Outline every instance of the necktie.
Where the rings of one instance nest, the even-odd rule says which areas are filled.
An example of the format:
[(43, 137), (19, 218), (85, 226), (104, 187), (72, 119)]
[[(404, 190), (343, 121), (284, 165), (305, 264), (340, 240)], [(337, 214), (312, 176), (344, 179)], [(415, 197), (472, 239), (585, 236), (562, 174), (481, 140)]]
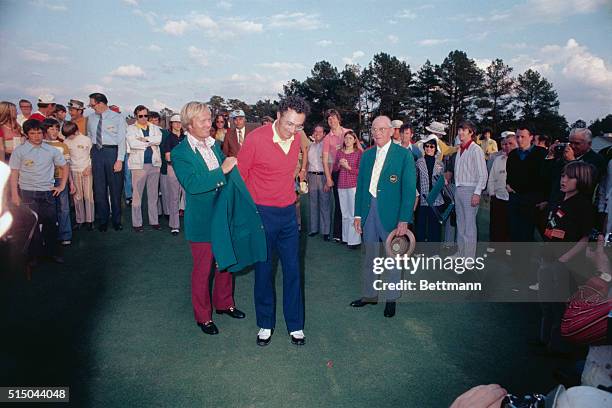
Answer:
[(242, 129), (238, 129), (238, 140), (240, 145), (244, 144), (243, 143)]
[(370, 194), (375, 198), (377, 197), (377, 187), (380, 176), (381, 171), (384, 160), (382, 160), (381, 153), (382, 149), (377, 148), (376, 158), (373, 167), (372, 174), (369, 189)]
[(99, 120), (96, 131), (96, 147), (99, 149), (101, 149), (103, 144), (102, 143), (102, 115), (97, 115), (99, 116)]

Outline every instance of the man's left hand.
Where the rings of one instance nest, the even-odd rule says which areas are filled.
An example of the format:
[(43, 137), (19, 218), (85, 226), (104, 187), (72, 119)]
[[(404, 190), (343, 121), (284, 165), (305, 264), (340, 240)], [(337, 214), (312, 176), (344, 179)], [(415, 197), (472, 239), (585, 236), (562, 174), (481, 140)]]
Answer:
[(56, 186), (51, 189), (52, 193), (53, 196), (56, 197), (60, 195), (61, 193), (65, 188), (65, 183), (64, 185), (60, 184), (59, 186)]
[(118, 160), (114, 163), (113, 170), (116, 173), (121, 172), (123, 166), (123, 162), (119, 160)]
[(480, 195), (476, 194), (473, 194), (471, 200), (471, 205), (472, 207), (476, 207), (479, 206), (480, 202)]
[(406, 222), (399, 222), (397, 226), (397, 233), (396, 235), (400, 236), (407, 235), (408, 229), (408, 223)]

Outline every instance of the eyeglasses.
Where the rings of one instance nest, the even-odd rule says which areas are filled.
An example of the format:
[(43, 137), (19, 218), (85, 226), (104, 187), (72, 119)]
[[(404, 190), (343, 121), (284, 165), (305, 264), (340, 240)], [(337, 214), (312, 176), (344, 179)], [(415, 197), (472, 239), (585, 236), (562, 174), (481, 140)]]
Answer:
[(383, 132), (386, 130), (391, 129), (388, 127), (382, 127), (378, 128), (372, 128), (372, 132), (374, 133)]
[(303, 125), (298, 125), (292, 122), (288, 122), (290, 121), (286, 122), (286, 126), (290, 128), (294, 128), (296, 132), (297, 131), (301, 131), (305, 128), (304, 127)]
[(150, 116), (147, 114), (143, 114), (145, 115), (139, 115), (136, 117), (141, 118), (147, 118)]
[(436, 147), (435, 145), (427, 144), (423, 146), (425, 147), (423, 148), (432, 148), (432, 149)]

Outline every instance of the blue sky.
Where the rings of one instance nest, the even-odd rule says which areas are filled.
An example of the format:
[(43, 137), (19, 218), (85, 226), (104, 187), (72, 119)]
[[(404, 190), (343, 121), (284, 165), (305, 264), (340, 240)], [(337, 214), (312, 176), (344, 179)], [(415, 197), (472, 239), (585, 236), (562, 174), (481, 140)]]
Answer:
[(589, 121), (612, 112), (612, 7), (608, 0), (434, 1), (279, 1), (265, 0), (179, 1), (175, 3), (153, 0), (68, 1), (64, 0), (1, 0), (0, 8), (0, 98), (15, 101), (24, 96), (34, 101), (40, 93), (51, 92), (61, 104), (73, 97), (86, 101), (89, 93), (99, 91), (106, 93), (110, 101), (128, 110), (141, 103), (155, 109), (165, 106), (178, 110), (188, 100), (207, 100), (215, 94), (253, 103), (259, 99), (275, 98), (284, 83), (293, 78), (303, 80), (316, 62), (325, 58), (340, 69), (347, 63), (366, 65), (376, 53), (384, 51), (407, 61), (415, 72), (426, 59), (439, 64), (451, 50), (462, 49), (482, 67), (495, 58), (501, 58), (515, 69), (515, 75), (533, 67), (552, 81), (560, 96), (561, 111), (571, 122), (579, 118)]

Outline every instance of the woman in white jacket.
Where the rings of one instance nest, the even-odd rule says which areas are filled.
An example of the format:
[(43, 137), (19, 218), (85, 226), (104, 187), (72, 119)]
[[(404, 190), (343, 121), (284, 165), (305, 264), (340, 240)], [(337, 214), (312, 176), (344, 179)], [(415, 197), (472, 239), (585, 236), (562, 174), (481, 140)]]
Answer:
[(157, 203), (161, 163), (161, 156), (159, 146), (162, 140), (161, 128), (148, 122), (148, 109), (144, 106), (140, 105), (135, 108), (134, 113), (137, 120), (133, 125), (128, 126), (126, 135), (128, 158), (128, 167), (132, 173), (133, 196), (132, 201), (132, 225), (135, 232), (144, 232), (141, 207), (142, 203), (142, 197), (146, 184), (147, 194), (148, 219), (151, 227), (157, 230), (161, 229), (158, 219)]

